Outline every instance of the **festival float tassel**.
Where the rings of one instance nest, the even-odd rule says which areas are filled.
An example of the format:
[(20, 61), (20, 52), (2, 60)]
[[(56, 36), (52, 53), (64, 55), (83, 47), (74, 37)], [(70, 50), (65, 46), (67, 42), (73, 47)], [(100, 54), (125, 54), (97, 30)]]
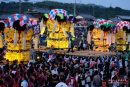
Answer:
[(90, 31), (88, 31), (87, 38), (88, 44), (91, 44), (91, 38)]
[(14, 38), (14, 46), (18, 45), (17, 44), (17, 33), (15, 29)]
[(45, 31), (45, 27), (47, 26), (43, 23), (43, 18), (40, 23), (40, 31), (41, 31), (40, 33), (42, 36)]
[(115, 33), (112, 33), (112, 41), (110, 42), (115, 43), (116, 37)]
[(71, 24), (71, 32), (73, 37), (75, 37), (74, 32), (74, 24)]
[(0, 48), (3, 48), (3, 40), (2, 33), (0, 33)]
[(66, 33), (64, 25), (61, 27), (61, 28), (65, 36), (68, 37), (67, 33)]
[(23, 50), (26, 46), (26, 34), (24, 30), (23, 34), (22, 43), (22, 48)]
[(126, 41), (126, 32), (124, 30), (124, 35), (123, 40)]
[(110, 47), (111, 43), (111, 34), (112, 33), (108, 32), (107, 37), (107, 43)]
[(103, 41), (104, 35), (104, 31), (101, 31), (101, 34), (100, 41)]
[(34, 49), (38, 49), (39, 40), (39, 36), (37, 34), (34, 38)]
[(130, 42), (130, 32), (128, 35), (128, 40), (126, 41)]
[(54, 33), (57, 27), (58, 21), (56, 20), (54, 24), (54, 29), (53, 27), (52, 33)]

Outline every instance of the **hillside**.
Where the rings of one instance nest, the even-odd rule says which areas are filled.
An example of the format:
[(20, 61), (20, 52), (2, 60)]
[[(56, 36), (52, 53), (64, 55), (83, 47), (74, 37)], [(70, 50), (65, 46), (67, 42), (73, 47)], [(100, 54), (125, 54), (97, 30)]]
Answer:
[[(77, 15), (84, 14), (88, 14), (93, 15), (98, 18), (108, 18), (115, 17), (117, 15), (130, 15), (130, 11), (128, 10), (124, 10), (118, 7), (115, 8), (111, 7), (107, 8), (105, 7), (92, 4), (86, 4), (88, 5), (82, 4), (77, 4), (76, 9), (76, 13)], [(32, 9), (34, 7), (43, 8), (43, 9), (45, 8), (50, 10), (56, 8), (62, 8), (66, 10), (71, 14), (73, 14), (73, 8), (74, 4), (62, 3), (49, 1), (46, 1), (42, 2), (38, 2), (34, 4), (27, 2), (23, 2), (22, 5), (22, 12), (27, 12), (28, 9)], [(19, 3), (15, 2), (5, 3), (6, 2), (1, 2), (0, 5), (0, 14), (4, 14), (7, 13), (5, 14), (15, 13), (19, 12)]]

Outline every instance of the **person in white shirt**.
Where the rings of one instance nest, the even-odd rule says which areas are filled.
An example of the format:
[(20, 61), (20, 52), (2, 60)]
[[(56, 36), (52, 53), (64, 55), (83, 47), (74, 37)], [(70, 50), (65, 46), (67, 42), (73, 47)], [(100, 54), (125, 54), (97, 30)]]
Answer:
[(58, 72), (57, 68), (53, 68), (55, 69), (51, 70), (52, 75), (56, 74), (57, 76), (58, 74)]
[(64, 78), (60, 78), (60, 82), (54, 87), (68, 87), (66, 83), (64, 82)]
[(4, 67), (4, 65), (2, 61), (0, 64), (0, 68), (3, 69)]
[(117, 80), (115, 81), (114, 82), (112, 87), (118, 87), (119, 86), (119, 82)]
[(121, 58), (119, 61), (119, 67), (122, 68), (123, 67)]
[(24, 76), (22, 83), (21, 81), (21, 87), (28, 87), (28, 83), (26, 79), (25, 78)]
[(67, 83), (61, 82), (60, 82), (54, 87), (69, 87), (65, 84)]
[(91, 82), (90, 73), (88, 72), (87, 71), (85, 75), (86, 81), (85, 87), (91, 87)]

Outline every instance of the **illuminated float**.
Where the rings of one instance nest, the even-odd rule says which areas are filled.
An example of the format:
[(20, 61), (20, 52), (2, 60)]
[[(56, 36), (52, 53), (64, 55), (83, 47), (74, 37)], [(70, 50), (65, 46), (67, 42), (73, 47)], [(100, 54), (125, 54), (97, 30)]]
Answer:
[(49, 14), (49, 18), (46, 23), (47, 29), (47, 33), (48, 31), (47, 36), (47, 47), (50, 48), (52, 47), (55, 48), (61, 49), (68, 48), (68, 43), (69, 39), (67, 39), (71, 36), (74, 37), (74, 26), (73, 22), (68, 21), (70, 20), (67, 21), (67, 11), (62, 9), (54, 9), (52, 10), (51, 10)]
[(22, 14), (14, 14), (10, 16), (7, 19), (7, 28), (4, 29), (5, 40), (7, 43), (7, 48), (6, 52), (5, 57), (7, 60), (12, 61), (17, 60), (18, 62), (23, 61), (29, 61), (30, 59), (30, 55), (31, 43), (33, 32), (34, 31), (30, 28), (28, 28), (28, 26), (29, 18), (26, 16)]
[(91, 35), (91, 39), (93, 40), (94, 44), (93, 50), (96, 51), (108, 52), (110, 50), (108, 49), (112, 42), (113, 44), (114, 42), (114, 36), (112, 28), (114, 27), (114, 23), (113, 25), (112, 21), (103, 19), (96, 19), (93, 24), (94, 24), (94, 30), (92, 27), (91, 34), (90, 33), (89, 35), (90, 30), (88, 33), (89, 37)]
[[(119, 21), (121, 22), (117, 23), (116, 30), (116, 50), (119, 51), (123, 51), (127, 50), (127, 48), (126, 43), (127, 45), (130, 41), (130, 22), (126, 21)], [(129, 50), (129, 47), (128, 48)]]

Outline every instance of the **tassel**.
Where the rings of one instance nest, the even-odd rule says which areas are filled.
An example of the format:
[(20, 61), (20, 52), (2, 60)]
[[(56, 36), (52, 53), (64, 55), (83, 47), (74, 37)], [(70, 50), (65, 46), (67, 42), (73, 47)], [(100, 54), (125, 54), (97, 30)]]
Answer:
[(116, 37), (114, 32), (113, 34), (112, 32), (112, 43), (115, 43), (115, 37)]
[(43, 22), (43, 18), (40, 23), (40, 31), (41, 31), (40, 33), (42, 36), (45, 31), (46, 26)]
[(14, 38), (14, 46), (18, 45), (17, 44), (17, 33), (15, 29)]
[(68, 37), (67, 33), (66, 33), (64, 25), (63, 24), (62, 28), (61, 28), (65, 36)]
[(74, 32), (74, 24), (71, 24), (71, 32), (73, 37), (75, 37)]
[(54, 33), (57, 27), (58, 21), (56, 19), (53, 30), (52, 29), (52, 33)]
[(43, 18), (40, 23), (40, 29), (44, 26), (43, 22)]
[(26, 45), (26, 34), (24, 30), (23, 34), (22, 43), (22, 49), (25, 49)]
[(130, 41), (130, 32), (128, 35), (128, 44)]
[(124, 30), (124, 35), (123, 40), (126, 41), (126, 32)]
[(40, 35), (43, 35), (45, 31), (46, 25), (45, 25), (41, 28), (40, 29)]
[(34, 49), (38, 49), (39, 40), (39, 36), (37, 34), (34, 38)]
[(2, 33), (0, 33), (0, 48), (3, 48), (3, 40)]
[(104, 31), (101, 31), (101, 34), (100, 41), (103, 41), (104, 35)]
[(87, 38), (88, 44), (91, 44), (91, 40), (90, 31), (88, 31)]
[(111, 43), (111, 34), (112, 33), (108, 32), (107, 37), (107, 43), (110, 47)]

